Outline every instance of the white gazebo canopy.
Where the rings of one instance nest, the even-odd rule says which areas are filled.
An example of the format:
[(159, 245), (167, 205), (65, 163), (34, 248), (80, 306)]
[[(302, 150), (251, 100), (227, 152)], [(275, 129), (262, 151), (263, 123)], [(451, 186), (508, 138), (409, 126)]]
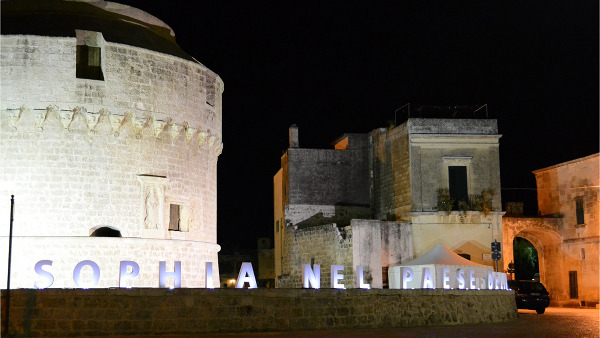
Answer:
[(452, 251), (442, 243), (439, 243), (427, 252), (418, 258), (408, 262), (401, 264), (402, 266), (417, 265), (429, 265), (433, 264), (438, 265), (445, 265), (470, 266), (488, 267), (488, 266), (476, 263), (462, 257)]
[(491, 285), (496, 286), (493, 282), (488, 283), (488, 279), (493, 278), (501, 278), (495, 275), (489, 278), (490, 274), (495, 274), (492, 267), (476, 263), (464, 258), (453, 252), (443, 244), (439, 243), (430, 250), (416, 259), (396, 266), (391, 266), (388, 270), (389, 289), (414, 288), (439, 288), (482, 289), (487, 288)]

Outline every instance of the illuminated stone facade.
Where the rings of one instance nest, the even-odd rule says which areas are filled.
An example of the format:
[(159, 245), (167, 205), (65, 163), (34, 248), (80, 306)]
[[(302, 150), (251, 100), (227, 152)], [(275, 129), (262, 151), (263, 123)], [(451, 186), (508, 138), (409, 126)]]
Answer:
[[(291, 280), (298, 280), (299, 263), (342, 264), (349, 267), (347, 273), (353, 278), (353, 269), (359, 265), (364, 266), (374, 288), (386, 285), (386, 268), (418, 257), (440, 243), (478, 264), (493, 266), (490, 243), (502, 239), (502, 217), (500, 197), (499, 135), (496, 120), (456, 119), (411, 119), (394, 128), (375, 130), (368, 134), (346, 134), (337, 140), (333, 149), (299, 149), (298, 133), (294, 125), (290, 130), (290, 148), (282, 157), (282, 169), (274, 176), (274, 218), (276, 275), (281, 286), (297, 286), (298, 282), (287, 283)], [(462, 184), (464, 197), (469, 204), (459, 211), (457, 200), (448, 210), (440, 210), (439, 200), (440, 190), (453, 191), (457, 183)], [(463, 171), (462, 181), (456, 183), (449, 176), (450, 167), (457, 167)], [(364, 238), (356, 239), (360, 223)], [(326, 250), (333, 251), (326, 255), (333, 262), (321, 257)]]
[[(72, 277), (73, 267), (81, 260), (94, 260), (103, 272), (97, 287), (113, 287), (118, 285), (119, 260), (133, 260), (139, 264), (141, 272), (130, 286), (158, 287), (158, 261), (167, 261), (167, 271), (173, 271), (173, 261), (182, 261), (182, 287), (204, 287), (204, 262), (214, 262), (216, 287), (218, 283), (216, 228), (216, 181), (217, 159), (222, 150), (221, 131), (223, 82), (216, 74), (186, 54), (176, 45), (173, 31), (158, 19), (131, 7), (103, 1), (88, 2), (50, 1), (40, 7), (53, 13), (50, 21), (38, 16), (42, 11), (28, 13), (28, 1), (2, 3), (0, 141), (0, 193), (7, 201), (0, 205), (0, 214), (8, 215), (10, 194), (16, 195), (11, 287), (32, 288), (35, 277), (33, 268), (38, 259), (54, 260), (50, 270), (56, 278), (52, 287), (75, 287)], [(0, 269), (6, 271), (8, 227), (3, 227), (0, 260)], [(106, 228), (120, 231), (122, 238), (104, 238), (92, 237)], [(6, 276), (2, 276), (2, 285), (6, 286)]]
[(504, 217), (504, 239), (507, 257), (513, 257), (512, 244), (515, 237), (521, 237), (530, 241), (537, 250), (540, 270), (540, 280), (548, 289), (554, 305), (596, 306), (599, 302), (599, 187), (600, 183), (599, 154), (589, 156), (534, 171), (537, 183), (538, 205), (540, 216), (535, 218)]

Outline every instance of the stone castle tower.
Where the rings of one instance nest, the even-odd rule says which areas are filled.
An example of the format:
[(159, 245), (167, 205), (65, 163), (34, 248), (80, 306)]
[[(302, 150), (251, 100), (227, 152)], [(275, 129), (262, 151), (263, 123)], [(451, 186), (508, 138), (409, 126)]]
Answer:
[[(0, 235), (0, 271), (6, 271), (10, 195), (16, 195), (11, 287), (32, 289), (38, 276), (33, 268), (39, 260), (51, 260), (53, 264), (43, 267), (55, 277), (52, 287), (77, 287), (73, 279), (73, 268), (83, 260), (96, 262), (101, 273), (96, 287), (118, 287), (120, 261), (134, 261), (139, 264), (139, 276), (128, 281), (132, 287), (158, 287), (160, 261), (165, 261), (167, 273), (175, 270), (175, 261), (181, 261), (181, 287), (204, 287), (205, 262), (213, 262), (214, 286), (219, 286), (217, 254), (220, 249), (216, 242), (216, 196), (217, 160), (222, 148), (222, 101), (223, 83), (219, 76), (187, 54), (176, 44), (174, 32), (162, 21), (138, 9), (106, 1), (2, 1), (0, 129), (0, 199), (0, 215), (6, 216)], [(82, 279), (91, 273), (88, 267), (81, 270)], [(6, 287), (6, 273), (0, 279), (1, 287)]]

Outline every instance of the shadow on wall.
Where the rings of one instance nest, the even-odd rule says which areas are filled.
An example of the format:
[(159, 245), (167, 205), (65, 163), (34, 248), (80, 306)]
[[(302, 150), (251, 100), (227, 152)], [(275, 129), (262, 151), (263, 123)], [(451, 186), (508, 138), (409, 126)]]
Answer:
[(360, 205), (339, 203), (335, 205), (335, 213), (333, 217), (324, 217), (322, 211), (296, 224), (299, 230), (300, 229), (334, 223), (339, 227), (344, 227), (350, 225), (352, 219), (372, 219), (372, 214), (370, 206), (366, 205)]

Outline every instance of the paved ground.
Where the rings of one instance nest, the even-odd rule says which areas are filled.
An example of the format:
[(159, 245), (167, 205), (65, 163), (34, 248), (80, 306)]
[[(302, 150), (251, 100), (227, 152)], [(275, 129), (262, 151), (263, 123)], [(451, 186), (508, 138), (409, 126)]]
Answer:
[(492, 324), (481, 324), (445, 327), (411, 328), (407, 328), (372, 330), (358, 330), (299, 332), (246, 333), (201, 335), (201, 337), (307, 337), (315, 336), (324, 337), (489, 337), (493, 338), (510, 337), (600, 337), (599, 316), (599, 311), (595, 309), (547, 308), (545, 314), (539, 316), (535, 311), (525, 310), (519, 310), (519, 318), (511, 322)]

